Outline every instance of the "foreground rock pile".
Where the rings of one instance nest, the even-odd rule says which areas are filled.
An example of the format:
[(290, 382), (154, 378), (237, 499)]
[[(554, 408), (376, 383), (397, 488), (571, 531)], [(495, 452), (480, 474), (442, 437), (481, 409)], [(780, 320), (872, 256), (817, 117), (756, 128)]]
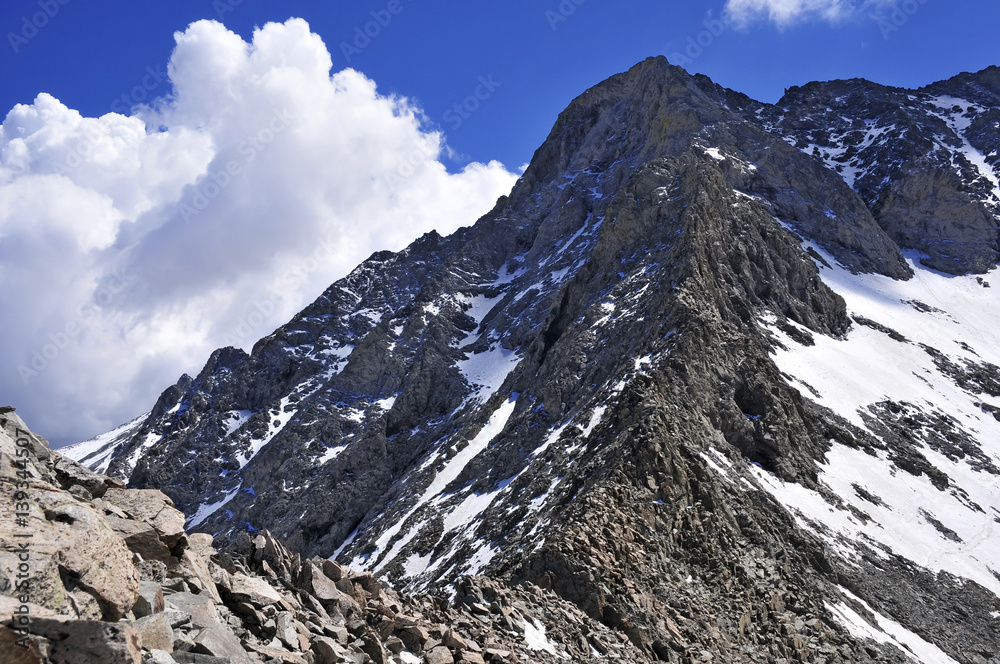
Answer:
[(402, 595), (372, 577), (319, 558), (302, 561), (267, 533), (245, 536), (226, 553), (217, 552), (209, 535), (184, 532), (184, 516), (160, 491), (127, 489), (113, 479), (92, 472), (51, 450), (9, 407), (0, 414), (0, 658), (4, 664), (106, 664), (150, 662), (157, 664), (211, 664), (460, 663), (588, 661), (595, 655), (623, 661), (646, 661), (625, 636), (587, 618), (578, 608), (530, 584), (512, 587), (480, 578), (457, 579), (453, 598)]

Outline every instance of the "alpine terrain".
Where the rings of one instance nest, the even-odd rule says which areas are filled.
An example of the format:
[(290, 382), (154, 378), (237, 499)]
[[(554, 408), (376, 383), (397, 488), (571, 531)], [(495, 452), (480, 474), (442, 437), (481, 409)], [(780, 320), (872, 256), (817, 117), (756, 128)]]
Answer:
[[(214, 535), (215, 561), (261, 560), (261, 546), (332, 566), (429, 602), (452, 637), (478, 646), (417, 642), (384, 653), (384, 661), (870, 662), (1000, 663), (1000, 84), (1000, 67), (906, 91), (856, 79), (792, 87), (776, 105), (763, 104), (671, 65), (660, 56), (606, 80), (571, 102), (511, 192), (474, 225), (445, 238), (431, 232), (400, 253), (377, 252), (251, 351), (220, 348), (196, 377), (184, 375), (141, 418), (61, 452), (133, 489), (160, 490), (185, 514), (187, 530)], [(290, 640), (250, 654), (264, 661), (322, 661), (308, 645)], [(389, 609), (363, 617), (376, 632)]]

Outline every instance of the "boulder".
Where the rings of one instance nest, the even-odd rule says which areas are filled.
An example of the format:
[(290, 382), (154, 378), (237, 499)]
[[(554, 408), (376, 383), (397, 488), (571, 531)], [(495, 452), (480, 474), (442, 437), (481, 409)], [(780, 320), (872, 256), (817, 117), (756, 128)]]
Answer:
[(161, 539), (167, 547), (172, 549), (184, 535), (185, 516), (175, 508), (170, 498), (157, 489), (125, 489), (111, 488), (105, 492), (103, 499), (120, 509), (131, 518), (144, 521), (155, 528)]
[(178, 664), (232, 664), (229, 658), (220, 657), (189, 651), (181, 651), (173, 653), (174, 661)]
[(174, 634), (168, 617), (162, 613), (157, 613), (139, 619), (133, 622), (132, 626), (141, 637), (142, 648), (153, 649), (171, 652), (173, 648)]
[(220, 618), (213, 600), (206, 596), (183, 592), (166, 595), (165, 600), (167, 608), (186, 613), (190, 616), (190, 621), (193, 626), (199, 628), (206, 628), (212, 625), (220, 623)]
[[(360, 606), (352, 595), (348, 595), (339, 588), (338, 583), (331, 580), (327, 574), (312, 561), (306, 561), (303, 565), (303, 571), (306, 578), (307, 588), (314, 596), (324, 603), (333, 602), (345, 610), (349, 607), (358, 610)], [(351, 583), (343, 578), (341, 582)], [(350, 588), (353, 592), (353, 584)]]
[(149, 652), (149, 657), (144, 664), (177, 664), (176, 660), (168, 652), (154, 649)]
[(149, 581), (141, 581), (139, 594), (132, 608), (133, 615), (139, 618), (163, 612), (165, 608), (165, 602), (161, 586), (157, 583)]
[(442, 646), (436, 646), (425, 653), (424, 658), (426, 664), (454, 664), (455, 661), (452, 653), (446, 646), (440, 645)]
[(233, 664), (254, 664), (254, 661), (243, 648), (239, 640), (231, 631), (221, 624), (216, 624), (200, 630), (193, 637), (195, 647), (193, 652), (228, 659)]
[(351, 636), (347, 629), (342, 625), (337, 626), (329, 625), (324, 625), (323, 632), (328, 636), (334, 639), (339, 643), (345, 645), (350, 642)]
[(385, 646), (387, 650), (396, 655), (405, 650), (405, 646), (399, 638), (391, 635), (385, 642)]
[(208, 566), (210, 577), (217, 587), (217, 591), (221, 591), (228, 593), (232, 593), (232, 576), (229, 571), (212, 561), (208, 561)]
[(167, 579), (166, 566), (162, 561), (156, 560), (142, 560), (137, 564), (140, 574), (141, 581), (152, 581), (162, 585)]
[(75, 461), (60, 454), (53, 454), (55, 460), (53, 466), (58, 482), (65, 488), (69, 488), (75, 485), (84, 488), (92, 498), (102, 498), (108, 487), (104, 476), (97, 474)]
[[(115, 664), (141, 664), (141, 644), (139, 634), (127, 624), (89, 621), (37, 616), (30, 621), (27, 647), (18, 644), (19, 635), (6, 626), (0, 628), (0, 649), (5, 664)], [(7, 659), (8, 654), (12, 654), (15, 659)]]
[(443, 642), (446, 646), (454, 650), (460, 651), (469, 650), (470, 648), (468, 642), (452, 630), (448, 630), (444, 635)]
[(341, 645), (331, 638), (325, 637), (315, 637), (312, 641), (310, 648), (310, 652), (314, 653), (316, 664), (337, 664), (346, 651)]
[(199, 592), (212, 598), (215, 603), (223, 603), (208, 566), (203, 558), (189, 549), (185, 549), (180, 558), (171, 558), (168, 564), (168, 575), (184, 579), (192, 586), (198, 588)]
[(425, 643), (429, 640), (430, 636), (426, 629), (418, 625), (409, 625), (398, 630), (397, 635), (403, 642), (407, 650), (417, 653), (421, 652)]
[(192, 624), (192, 615), (186, 611), (167, 608), (163, 611), (169, 622), (172, 628), (177, 629), (177, 628)]
[[(0, 519), (0, 541), (13, 542), (23, 541), (16, 535), (31, 532), (30, 549), (35, 563), (29, 586), (29, 600), (60, 613), (66, 613), (88, 619), (118, 620), (129, 611), (138, 593), (139, 577), (132, 560), (132, 555), (121, 538), (107, 525), (102, 514), (89, 505), (81, 503), (69, 493), (44, 484), (34, 485), (25, 492), (29, 506), (27, 524), (22, 526), (12, 519)], [(7, 583), (0, 577), (0, 587), (17, 581), (12, 576), (18, 565), (18, 554), (15, 544), (0, 550), (0, 566)], [(0, 513), (13, 513), (15, 492), (3, 491), (0, 495)]]
[(388, 664), (390, 659), (377, 634), (369, 631), (362, 637), (362, 645), (361, 649), (370, 657), (373, 664)]
[(261, 578), (248, 576), (244, 574), (238, 573), (231, 576), (231, 594), (238, 600), (247, 601), (258, 606), (264, 606), (281, 603), (282, 596), (269, 584)]
[(246, 648), (251, 651), (261, 655), (264, 660), (270, 662), (279, 662), (282, 664), (307, 664), (307, 659), (297, 652), (290, 652), (283, 649), (266, 646), (254, 645), (247, 643)]
[(212, 535), (205, 533), (187, 533), (188, 544), (187, 548), (207, 562), (211, 557), (217, 553), (213, 546), (214, 539)]
[(275, 635), (279, 639), (289, 648), (293, 650), (299, 650), (298, 634), (295, 628), (294, 616), (288, 612), (280, 612), (275, 616), (276, 631)]
[(251, 561), (266, 571), (269, 567), (277, 578), (290, 584), (293, 580), (299, 577), (301, 565), (299, 556), (292, 554), (267, 531), (257, 535), (252, 541)]
[(324, 560), (322, 563), (322, 567), (323, 571), (329, 578), (335, 582), (345, 577), (347, 573), (343, 567), (334, 561), (328, 560)]
[(15, 445), (18, 438), (27, 438), (31, 457), (30, 462), (44, 462), (49, 460), (51, 456), (47, 440), (31, 432), (25, 423), (14, 411), (13, 407), (5, 406), (11, 409), (0, 416), (0, 453), (6, 454), (12, 458), (18, 458)]
[(140, 555), (145, 562), (154, 560), (166, 563), (172, 558), (170, 550), (164, 542), (160, 539), (160, 535), (154, 527), (145, 521), (129, 518), (121, 518), (110, 513), (105, 517), (109, 525), (124, 541), (129, 550)]

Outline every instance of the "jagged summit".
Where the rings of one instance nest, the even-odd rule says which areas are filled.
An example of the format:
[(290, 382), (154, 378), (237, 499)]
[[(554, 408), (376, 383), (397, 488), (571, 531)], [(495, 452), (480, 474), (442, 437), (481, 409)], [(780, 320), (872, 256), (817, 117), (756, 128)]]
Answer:
[(1000, 145), (1000, 93), (997, 86), (998, 68), (992, 67), (975, 74), (964, 74), (912, 91), (855, 80), (814, 83), (790, 90), (775, 107), (745, 108), (761, 119), (769, 130), (784, 135), (790, 143), (822, 160), (858, 192), (880, 225), (900, 248), (921, 251), (923, 264), (949, 274), (984, 273), (995, 267), (1000, 259), (996, 218), (1000, 210), (1000, 181), (997, 176)]
[[(376, 253), (250, 352), (217, 350), (197, 378), (186, 377), (163, 393), (150, 415), (70, 452), (138, 486), (160, 487), (187, 513), (189, 526), (215, 534), (217, 547), (265, 527), (297, 552), (334, 558), (412, 589), (449, 591), (462, 573), (548, 588), (623, 635), (650, 660), (687, 661), (704, 651), (729, 660), (905, 661), (904, 647), (928, 661), (989, 661), (998, 643), (989, 608), (1000, 590), (1000, 560), (989, 546), (1000, 508), (994, 480), (1000, 473), (1000, 376), (994, 290), (988, 287), (997, 262), (997, 154), (984, 151), (1000, 134), (987, 125), (998, 107), (985, 96), (990, 73), (937, 84), (975, 99), (847, 81), (803, 86), (769, 107), (653, 57), (587, 91), (566, 108), (512, 191), (476, 224), (447, 237), (428, 234), (400, 253)], [(934, 540), (933, 556), (920, 553), (919, 538)]]

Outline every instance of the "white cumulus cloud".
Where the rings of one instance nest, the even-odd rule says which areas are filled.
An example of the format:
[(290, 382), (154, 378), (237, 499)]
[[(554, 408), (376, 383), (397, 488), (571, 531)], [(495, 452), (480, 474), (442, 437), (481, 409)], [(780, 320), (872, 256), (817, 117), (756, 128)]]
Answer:
[(418, 106), (406, 98), (378, 94), (375, 82), (351, 68), (331, 74), (331, 57), (321, 38), (301, 18), (256, 29), (250, 44), (215, 21), (199, 21), (175, 36), (177, 44), (169, 64), (170, 94), (132, 112), (88, 119), (44, 92), (30, 105), (16, 105), (0, 127), (0, 307), (5, 312), (0, 361), (4, 400), (17, 406), (34, 429), (60, 443), (89, 437), (143, 411), (183, 371), (197, 370), (214, 348), (229, 344), (249, 348), (375, 250), (400, 248), (432, 228), (444, 234), (472, 223), (508, 191), (517, 177), (498, 162), (471, 164), (459, 173), (449, 173), (442, 162), (448, 151), (443, 134), (429, 129)]

